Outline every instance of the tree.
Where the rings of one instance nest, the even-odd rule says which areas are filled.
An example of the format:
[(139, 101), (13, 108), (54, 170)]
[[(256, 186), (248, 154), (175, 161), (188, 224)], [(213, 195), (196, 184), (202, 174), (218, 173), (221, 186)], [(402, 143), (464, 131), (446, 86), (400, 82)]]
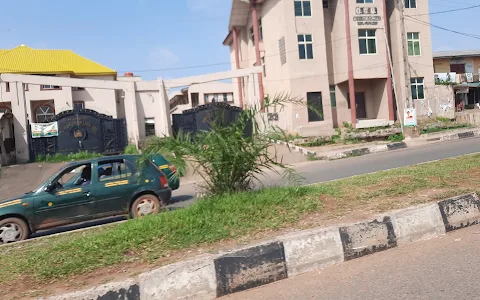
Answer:
[[(211, 130), (200, 132), (193, 136), (189, 133), (179, 132), (176, 137), (157, 137), (150, 140), (143, 155), (144, 161), (155, 154), (161, 153), (175, 165), (180, 173), (184, 173), (188, 165), (194, 166), (194, 173), (201, 175), (206, 193), (212, 195), (226, 194), (253, 189), (255, 181), (259, 181), (260, 176), (265, 175), (268, 170), (282, 175), (284, 179), (294, 184), (298, 184), (302, 179), (295, 170), (278, 159), (276, 151), (272, 151), (274, 143), (269, 137), (272, 133), (285, 137), (287, 133), (275, 125), (270, 124), (260, 106), (254, 105), (241, 112), (239, 117), (228, 126), (221, 125), (219, 115), (210, 121)], [(305, 105), (304, 101), (281, 94), (271, 99), (266, 96), (264, 105), (265, 111), (274, 107), (280, 111), (287, 105)], [(250, 126), (252, 133), (247, 135)]]

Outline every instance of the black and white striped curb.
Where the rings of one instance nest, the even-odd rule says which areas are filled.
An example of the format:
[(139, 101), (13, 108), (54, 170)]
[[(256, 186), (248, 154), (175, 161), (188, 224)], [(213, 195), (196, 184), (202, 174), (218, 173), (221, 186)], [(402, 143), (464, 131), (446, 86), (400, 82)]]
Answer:
[(463, 132), (452, 134), (446, 135), (439, 137), (428, 139), (427, 140), (428, 142), (435, 141), (443, 141), (456, 140), (469, 138), (478, 137), (480, 136), (480, 130), (472, 130), (470, 131)]
[(311, 156), (316, 156), (316, 152), (299, 146), (292, 143), (287, 142), (278, 140), (272, 140), (270, 141), (279, 145), (283, 145), (288, 147), (292, 150), (290, 151), (298, 152), (304, 155), (304, 156), (313, 155)]
[(403, 142), (396, 142), (398, 143), (393, 143), (381, 145), (377, 145), (369, 147), (360, 148), (343, 151), (337, 152), (331, 152), (326, 154), (325, 156), (321, 157), (321, 159), (332, 160), (340, 159), (350, 157), (360, 156), (370, 154), (390, 151), (393, 150), (403, 149), (407, 148), (407, 144)]
[(51, 300), (119, 300), (212, 299), (260, 286), (308, 272), (319, 270), (329, 265), (337, 264), (409, 243), (439, 236), (451, 231), (477, 224), (480, 220), (480, 201), (477, 194), (473, 193), (407, 209), (389, 212), (381, 215), (373, 220), (327, 228), (321, 228), (298, 232), (276, 238), (259, 244), (214, 255), (198, 257), (192, 260), (172, 264), (119, 283), (112, 283), (81, 292), (47, 298)]

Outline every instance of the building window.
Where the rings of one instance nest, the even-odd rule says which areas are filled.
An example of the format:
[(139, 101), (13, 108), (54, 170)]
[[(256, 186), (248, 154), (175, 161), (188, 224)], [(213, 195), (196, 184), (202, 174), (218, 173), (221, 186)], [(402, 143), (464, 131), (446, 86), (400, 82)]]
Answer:
[(298, 35), (298, 39), (299, 57), (301, 60), (306, 59), (313, 59), (313, 46), (312, 35)]
[(73, 101), (73, 106), (74, 110), (81, 110), (85, 109), (85, 103), (82, 101), (75, 101), (74, 103)]
[(192, 93), (191, 96), (192, 103), (192, 107), (197, 107), (199, 104), (199, 93)]
[(323, 110), (322, 97), (321, 92), (309, 92), (307, 94), (308, 116), (308, 120), (309, 122), (313, 122), (324, 121)]
[(265, 58), (266, 57), (262, 57), (261, 59), (263, 70), (263, 76), (265, 77), (267, 76), (266, 73)]
[(10, 83), (8, 82), (6, 82), (6, 92), (10, 92)]
[(311, 15), (311, 1), (294, 1), (295, 16), (298, 17), (312, 16)]
[(223, 95), (223, 100), (224, 102), (228, 102), (228, 95), (229, 94), (225, 93)]
[(420, 44), (419, 33), (417, 32), (409, 32), (408, 34), (407, 32), (408, 50), (408, 55), (411, 56), (419, 56), (421, 52), (420, 49)]
[(405, 0), (405, 8), (416, 8), (416, 0)]
[(331, 107), (336, 107), (336, 97), (335, 86), (330, 86), (329, 89), (330, 89), (330, 93)]
[(356, 0), (356, 3), (360, 4), (369, 3), (373, 3), (373, 0)]
[(376, 54), (376, 30), (374, 29), (361, 29), (358, 31), (359, 41), (359, 46), (360, 54)]
[(285, 41), (285, 37), (282, 37), (279, 41), (279, 46), (280, 60), (282, 65), (286, 63), (287, 62), (286, 49)]
[(41, 86), (41, 90), (57, 90), (62, 88), (60, 86), (48, 85), (41, 85), (40, 88)]
[(43, 106), (38, 107), (35, 112), (36, 123), (37, 122), (42, 123), (47, 121), (54, 117), (55, 115), (54, 109), (51, 107), (47, 105), (43, 105)]
[(424, 78), (411, 78), (411, 83), (412, 99), (415, 100), (420, 100), (424, 99)]
[(323, 0), (323, 8), (329, 8), (329, 0)]
[(154, 118), (145, 118), (145, 134), (147, 137), (150, 136), (155, 136), (155, 122)]
[[(259, 33), (260, 37), (260, 41), (263, 41), (263, 30), (261, 18), (259, 21), (258, 19)], [(254, 30), (253, 25), (250, 29), (250, 36), (252, 43), (256, 42), (254, 40)]]

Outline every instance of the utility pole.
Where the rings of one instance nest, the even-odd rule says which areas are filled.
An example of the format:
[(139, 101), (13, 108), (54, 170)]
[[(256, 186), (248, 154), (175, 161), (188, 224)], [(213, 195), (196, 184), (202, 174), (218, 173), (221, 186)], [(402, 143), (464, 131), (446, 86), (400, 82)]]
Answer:
[[(391, 56), (391, 50), (388, 41), (387, 31), (386, 28), (383, 28), (385, 43), (386, 43), (387, 53), (389, 64), (389, 65), (391, 72), (391, 76), (394, 94), (395, 95), (395, 99), (398, 99), (398, 96), (396, 87), (396, 83), (395, 79), (394, 72), (393, 64)], [(404, 128), (403, 121), (401, 117), (398, 104), (397, 103), (396, 107), (398, 119), (400, 123), (402, 132), (405, 136), (405, 132)]]
[(404, 67), (405, 83), (406, 95), (405, 100), (406, 100), (405, 104), (405, 108), (412, 107), (414, 106), (411, 93), (410, 71), (410, 67), (408, 57), (408, 44), (406, 35), (405, 30), (405, 22), (404, 9), (405, 5), (404, 0), (396, 0), (397, 8), (400, 14), (400, 24), (402, 44), (402, 52)]

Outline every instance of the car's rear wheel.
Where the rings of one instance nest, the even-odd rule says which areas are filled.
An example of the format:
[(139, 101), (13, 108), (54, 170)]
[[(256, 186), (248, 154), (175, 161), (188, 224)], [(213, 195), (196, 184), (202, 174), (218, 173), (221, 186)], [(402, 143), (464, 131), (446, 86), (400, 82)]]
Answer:
[(4, 244), (16, 242), (24, 240), (28, 238), (30, 234), (30, 231), (26, 222), (21, 219), (17, 218), (7, 218), (0, 221), (0, 244)]
[(162, 202), (156, 196), (149, 194), (145, 194), (147, 195), (142, 195), (137, 198), (132, 205), (131, 214), (134, 218), (140, 218), (145, 216), (159, 213), (162, 206)]

